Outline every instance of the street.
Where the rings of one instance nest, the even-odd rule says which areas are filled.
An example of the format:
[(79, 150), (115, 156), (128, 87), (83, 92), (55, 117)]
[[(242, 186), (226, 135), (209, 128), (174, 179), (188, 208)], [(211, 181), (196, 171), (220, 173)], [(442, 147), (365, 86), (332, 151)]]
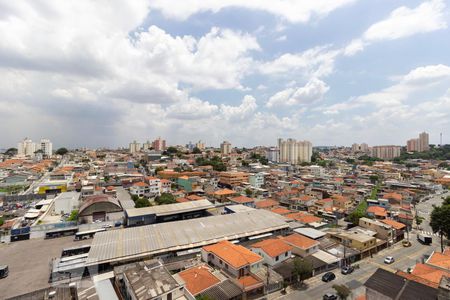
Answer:
[[(358, 296), (361, 291), (360, 287), (362, 287), (366, 280), (375, 272), (377, 268), (383, 268), (392, 272), (399, 270), (406, 271), (407, 268), (413, 266), (420, 261), (424, 254), (430, 254), (438, 247), (438, 243), (431, 246), (421, 245), (415, 238), (411, 239), (412, 246), (406, 248), (402, 246), (401, 242), (389, 248), (383, 250), (376, 254), (371, 258), (365, 259), (354, 264), (360, 266), (354, 272), (348, 275), (342, 275), (339, 268), (333, 271), (336, 275), (336, 279), (328, 283), (322, 282), (321, 278), (323, 273), (316, 276), (305, 281), (308, 287), (306, 290), (292, 290), (288, 295), (278, 295), (268, 298), (273, 299), (293, 300), (296, 299), (322, 299), (323, 295), (327, 293), (335, 293), (335, 290), (331, 286), (335, 284), (346, 284), (353, 292), (352, 297)], [(389, 265), (383, 263), (385, 256), (394, 256), (395, 262)]]

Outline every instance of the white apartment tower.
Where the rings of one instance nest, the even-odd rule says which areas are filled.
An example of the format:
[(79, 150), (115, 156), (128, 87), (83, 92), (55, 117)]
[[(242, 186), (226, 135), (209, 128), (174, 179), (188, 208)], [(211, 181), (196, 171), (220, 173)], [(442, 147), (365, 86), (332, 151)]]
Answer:
[(419, 134), (419, 152), (428, 151), (429, 151), (430, 147), (429, 146), (429, 134), (425, 132), (423, 132)]
[(278, 141), (278, 147), (280, 152), (279, 157), (279, 162), (287, 162), (293, 164), (304, 162), (310, 162), (312, 155), (312, 143), (308, 141), (297, 141), (291, 138), (284, 140), (280, 138)]
[(231, 147), (232, 147), (230, 142), (226, 141), (224, 141), (220, 146), (221, 150), (221, 154), (224, 155), (229, 155), (231, 152)]
[(36, 145), (31, 139), (25, 138), (24, 140), (18, 143), (18, 148), (17, 146), (19, 156), (25, 156), (34, 157), (36, 149)]
[(133, 142), (129, 144), (129, 150), (131, 154), (133, 154), (139, 152), (140, 152), (140, 143), (139, 143), (135, 141), (133, 141)]
[(52, 155), (53, 148), (52, 147), (52, 142), (48, 139), (41, 139), (39, 144), (40, 145), (35, 148), (40, 148), (36, 150), (42, 150), (44, 156), (51, 157)]

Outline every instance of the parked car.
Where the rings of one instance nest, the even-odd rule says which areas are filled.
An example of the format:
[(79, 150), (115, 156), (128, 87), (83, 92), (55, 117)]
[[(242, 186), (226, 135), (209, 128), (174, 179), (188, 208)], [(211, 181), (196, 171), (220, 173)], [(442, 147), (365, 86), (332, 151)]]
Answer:
[(100, 227), (107, 229), (108, 228), (112, 228), (112, 225), (110, 224), (105, 224)]
[(323, 296), (323, 300), (336, 300), (339, 298), (335, 295), (330, 293), (328, 293)]
[(9, 269), (7, 265), (4, 265), (0, 266), (0, 278), (4, 278), (8, 276), (9, 272)]
[(336, 277), (334, 273), (332, 272), (329, 272), (325, 273), (322, 277), (322, 281), (327, 282), (334, 280)]
[(354, 267), (350, 266), (344, 266), (343, 268), (342, 266), (341, 273), (345, 275), (352, 273), (354, 271)]
[(393, 263), (395, 260), (392, 256), (388, 256), (384, 259), (384, 263), (389, 264)]

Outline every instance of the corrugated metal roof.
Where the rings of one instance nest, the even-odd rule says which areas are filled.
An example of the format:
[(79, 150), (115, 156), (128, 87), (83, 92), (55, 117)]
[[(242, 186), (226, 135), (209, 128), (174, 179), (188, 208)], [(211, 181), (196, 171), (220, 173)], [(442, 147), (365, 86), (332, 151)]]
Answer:
[(264, 210), (257, 210), (249, 212), (223, 215), (173, 222), (164, 223), (109, 231), (97, 233), (94, 237), (89, 254), (87, 265), (91, 265), (134, 258), (163, 253), (169, 251), (178, 251), (212, 244), (224, 240), (229, 240), (261, 234), (275, 230), (289, 227), (282, 216)]
[(181, 213), (186, 212), (205, 209), (209, 209), (215, 207), (210, 201), (206, 200), (199, 200), (197, 201), (193, 201), (178, 203), (162, 205), (140, 208), (134, 208), (126, 209), (126, 213), (129, 218), (142, 216), (145, 215), (149, 215), (154, 214), (158, 216)]

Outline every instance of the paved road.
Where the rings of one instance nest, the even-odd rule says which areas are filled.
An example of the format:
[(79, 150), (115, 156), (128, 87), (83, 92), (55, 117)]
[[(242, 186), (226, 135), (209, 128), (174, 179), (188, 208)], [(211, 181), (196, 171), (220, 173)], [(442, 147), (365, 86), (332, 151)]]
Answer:
[(430, 215), (433, 209), (433, 205), (434, 205), (438, 206), (442, 204), (442, 197), (446, 198), (444, 197), (450, 196), (450, 192), (448, 190), (446, 193), (442, 194), (433, 195), (430, 199), (424, 200), (420, 202), (416, 205), (417, 214), (421, 217), (425, 218), (420, 226), (421, 229), (418, 231), (423, 232), (432, 235), (434, 235), (433, 240), (438, 240), (437, 236), (439, 236), (437, 234), (433, 234), (432, 231), (430, 224), (429, 226), (430, 219)]
[[(335, 290), (331, 288), (333, 284), (345, 284), (350, 287), (356, 296), (361, 289), (366, 280), (375, 272), (377, 268), (382, 268), (394, 272), (398, 270), (406, 271), (407, 268), (412, 266), (419, 262), (424, 254), (431, 254), (433, 250), (437, 248), (437, 245), (427, 246), (418, 243), (416, 239), (411, 239), (412, 246), (407, 248), (398, 243), (390, 248), (385, 249), (370, 258), (354, 263), (360, 266), (352, 274), (346, 275), (342, 275), (339, 270), (333, 270), (336, 275), (336, 279), (331, 282), (325, 283), (321, 281), (321, 274), (306, 281), (308, 288), (303, 291), (293, 291), (285, 296), (281, 296), (269, 297), (272, 299), (280, 299), (287, 300), (302, 299), (309, 300), (322, 299), (323, 295), (329, 292), (334, 294)], [(396, 260), (393, 264), (387, 265), (382, 262), (386, 256), (393, 256)]]

